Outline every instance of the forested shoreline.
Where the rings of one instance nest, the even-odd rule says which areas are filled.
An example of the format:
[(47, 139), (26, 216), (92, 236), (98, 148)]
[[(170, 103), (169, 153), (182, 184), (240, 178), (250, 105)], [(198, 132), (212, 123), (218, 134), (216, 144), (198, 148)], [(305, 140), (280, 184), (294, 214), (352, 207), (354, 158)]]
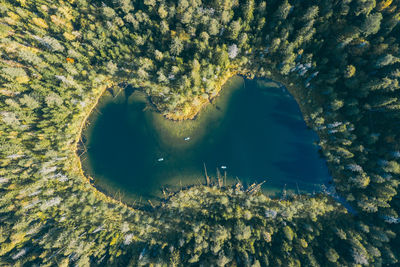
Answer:
[[(133, 265), (185, 266), (189, 265), (278, 266), (394, 266), (399, 263), (400, 247), (400, 203), (398, 193), (400, 166), (399, 92), (400, 64), (400, 9), (398, 0), (253, 1), (202, 1), (110, 0), (101, 2), (84, 0), (0, 0), (0, 263), (7, 266), (100, 265), (120, 266)], [(110, 85), (127, 83), (144, 91), (164, 116), (180, 118), (190, 114), (192, 107), (216, 97), (221, 79), (229, 73), (249, 73), (257, 77), (268, 77), (284, 83), (300, 102), (305, 120), (320, 136), (320, 146), (333, 177), (335, 189), (357, 212), (350, 214), (328, 195), (300, 196), (272, 200), (258, 192), (246, 192), (246, 188), (227, 188), (196, 186), (171, 195), (164, 204), (151, 210), (130, 208), (96, 191), (82, 174), (76, 152), (81, 128), (101, 92)]]

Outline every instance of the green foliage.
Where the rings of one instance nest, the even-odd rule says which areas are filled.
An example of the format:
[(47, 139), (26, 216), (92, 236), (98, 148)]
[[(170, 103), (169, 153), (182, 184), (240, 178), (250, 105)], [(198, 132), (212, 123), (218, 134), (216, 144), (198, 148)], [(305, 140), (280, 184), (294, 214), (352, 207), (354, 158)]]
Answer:
[[(397, 266), (400, 253), (400, 201), (398, 194), (400, 167), (399, 97), (400, 61), (399, 6), (398, 1), (254, 1), (152, 1), (134, 2), (127, 0), (92, 2), (84, 0), (68, 1), (0, 0), (0, 265), (9, 266), (97, 265), (101, 266), (160, 265), (174, 266), (200, 263), (206, 266), (351, 266), (356, 265)], [(334, 181), (331, 192), (335, 189), (356, 211), (349, 213), (327, 195), (297, 196), (285, 200), (271, 199), (259, 193), (249, 193), (231, 188), (193, 187), (175, 194), (154, 210), (128, 207), (97, 192), (80, 173), (75, 152), (80, 128), (96, 100), (107, 87), (127, 83), (146, 92), (157, 109), (164, 114), (180, 114), (195, 101), (212, 99), (220, 79), (237, 72), (272, 78), (285, 84), (298, 100), (308, 125), (319, 134), (322, 153), (326, 159)]]

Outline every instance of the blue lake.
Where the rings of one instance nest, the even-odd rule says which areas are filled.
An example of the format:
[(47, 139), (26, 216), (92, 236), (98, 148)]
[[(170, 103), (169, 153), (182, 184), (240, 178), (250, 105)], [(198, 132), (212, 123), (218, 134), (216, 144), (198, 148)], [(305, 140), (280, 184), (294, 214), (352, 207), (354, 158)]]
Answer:
[(325, 162), (320, 156), (316, 145), (318, 138), (316, 134), (306, 126), (297, 103), (285, 88), (274, 82), (265, 80), (248, 80), (237, 76), (232, 78), (225, 84), (220, 96), (204, 108), (195, 120), (176, 122), (165, 119), (149, 106), (144, 95), (138, 91), (128, 95), (124, 91), (115, 92), (114, 96), (108, 93), (103, 96), (98, 106), (89, 119), (90, 124), (84, 131), (84, 143), (87, 151), (82, 158), (85, 173), (94, 178), (94, 184), (105, 191), (128, 202), (139, 199), (156, 199), (162, 195), (162, 189), (175, 190), (187, 185), (205, 183), (204, 168), (205, 164), (209, 176), (215, 178), (217, 168), (223, 177), (226, 170), (227, 184), (234, 184), (239, 180), (244, 186), (264, 181), (263, 190), (270, 195), (279, 194), (283, 188), (294, 191), (309, 192), (317, 191), (331, 179)]

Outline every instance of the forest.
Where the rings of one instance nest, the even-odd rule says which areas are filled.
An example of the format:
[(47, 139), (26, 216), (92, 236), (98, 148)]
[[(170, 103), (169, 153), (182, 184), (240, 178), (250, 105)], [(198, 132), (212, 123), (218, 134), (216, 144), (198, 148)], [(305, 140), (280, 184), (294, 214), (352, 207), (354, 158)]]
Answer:
[[(101, 1), (79, 0), (0, 0), (0, 266), (309, 266), (398, 266), (400, 258), (400, 199), (398, 194), (400, 179), (400, 35), (400, 1), (396, 0), (202, 0), (109, 0)], [(141, 205), (129, 206), (96, 190), (82, 172), (76, 151), (86, 119), (106, 89), (128, 84), (145, 92), (158, 111), (167, 118), (177, 120), (193, 118), (201, 108), (217, 96), (222, 84), (234, 74), (270, 78), (285, 85), (299, 102), (307, 125), (318, 133), (322, 155), (326, 160), (333, 179), (332, 187), (324, 193), (292, 195), (271, 199), (258, 190), (241, 186), (220, 186), (217, 182), (169, 193), (158, 206)], [(351, 208), (343, 206), (337, 199), (345, 201)]]

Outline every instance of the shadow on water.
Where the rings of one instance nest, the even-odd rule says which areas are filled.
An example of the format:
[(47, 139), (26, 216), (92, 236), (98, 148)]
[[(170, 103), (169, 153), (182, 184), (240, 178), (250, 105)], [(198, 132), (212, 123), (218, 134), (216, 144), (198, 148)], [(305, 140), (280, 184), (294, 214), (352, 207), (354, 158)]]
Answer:
[(127, 99), (133, 94), (135, 90), (139, 90), (136, 88), (135, 88), (131, 85), (127, 85), (124, 90), (125, 96), (126, 100)]
[[(284, 183), (291, 184), (298, 184), (299, 186), (303, 185), (307, 187), (310, 185), (309, 182), (310, 180), (314, 180), (318, 182), (318, 176), (321, 180), (319, 182), (320, 183), (326, 182), (325, 178), (329, 176), (329, 175), (325, 161), (319, 157), (314, 148), (307, 143), (297, 142), (290, 142), (291, 152), (285, 159), (278, 160), (273, 162), (274, 165), (278, 167), (280, 171), (284, 173), (286, 178)], [(316, 162), (319, 163), (319, 165), (316, 165)]]
[(307, 132), (303, 132), (308, 129), (304, 121), (300, 118), (296, 116), (290, 115), (292, 114), (287, 114), (283, 112), (272, 112), (267, 118), (269, 121), (272, 120), (277, 124), (282, 126), (286, 128), (289, 130), (297, 132), (299, 134), (308, 134)]
[(270, 81), (256, 80), (245, 80), (245, 87), (242, 78), (234, 77), (227, 84), (219, 97), (204, 109), (194, 121), (173, 122), (165, 119), (159, 114), (147, 108), (146, 97), (131, 86), (125, 86), (123, 91), (103, 97), (97, 108), (102, 113), (93, 113), (89, 119), (91, 123), (84, 133), (83, 141), (87, 149), (87, 160), (82, 160), (84, 170), (93, 177), (95, 185), (109, 192), (120, 192), (128, 199), (154, 199), (161, 196), (161, 188), (169, 187), (173, 190), (191, 184), (204, 183), (203, 164), (206, 164), (209, 174), (215, 177), (217, 167), (223, 173), (226, 167), (228, 182), (235, 183), (237, 177), (245, 184), (267, 181), (264, 187), (272, 196), (286, 186), (295, 190), (297, 186), (306, 191), (311, 192), (315, 184), (322, 184), (330, 179), (325, 162), (318, 156), (318, 148), (313, 144), (317, 139), (316, 134), (307, 128), (296, 101), (280, 86)]

